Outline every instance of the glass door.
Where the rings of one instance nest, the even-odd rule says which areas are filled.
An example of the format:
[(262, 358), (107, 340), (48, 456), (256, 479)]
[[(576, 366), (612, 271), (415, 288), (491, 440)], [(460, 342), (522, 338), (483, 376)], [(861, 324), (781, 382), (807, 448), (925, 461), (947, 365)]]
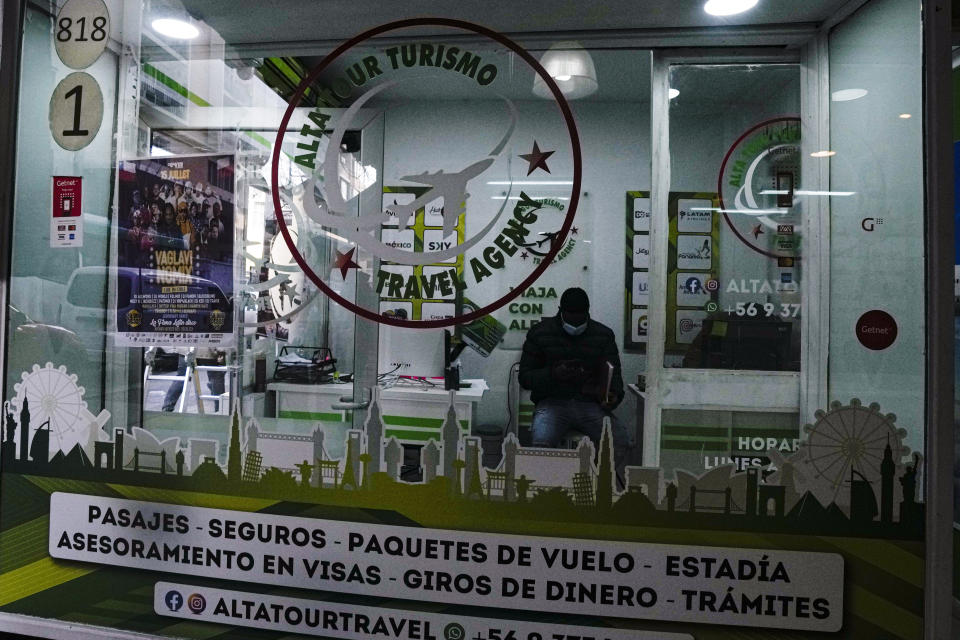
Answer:
[(800, 379), (804, 304), (804, 236), (811, 191), (802, 184), (801, 68), (796, 63), (708, 64), (698, 61), (660, 65), (665, 92), (669, 160), (660, 159), (660, 179), (654, 189), (650, 314), (656, 335), (648, 375), (645, 462), (699, 474), (732, 462), (741, 470), (770, 463), (766, 445), (771, 438), (797, 447), (800, 437)]

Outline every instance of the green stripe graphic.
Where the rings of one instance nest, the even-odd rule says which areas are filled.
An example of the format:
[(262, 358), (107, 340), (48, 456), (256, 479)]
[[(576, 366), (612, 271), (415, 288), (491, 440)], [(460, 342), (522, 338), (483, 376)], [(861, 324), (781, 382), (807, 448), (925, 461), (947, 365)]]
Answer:
[(173, 91), (197, 105), (203, 107), (209, 107), (211, 104), (159, 70), (148, 63), (143, 63), (143, 70), (146, 75), (153, 78)]

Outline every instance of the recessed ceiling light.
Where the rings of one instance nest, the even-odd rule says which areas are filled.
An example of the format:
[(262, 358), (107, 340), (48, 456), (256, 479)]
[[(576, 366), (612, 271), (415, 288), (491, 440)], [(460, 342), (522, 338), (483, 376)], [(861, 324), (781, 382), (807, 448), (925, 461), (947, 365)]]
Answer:
[(868, 94), (868, 90), (858, 88), (839, 90), (832, 93), (832, 101), (837, 102), (842, 102), (854, 100), (864, 97)]
[(187, 40), (196, 38), (200, 35), (200, 31), (193, 25), (182, 20), (170, 18), (159, 18), (154, 20), (151, 24), (153, 30), (162, 35), (175, 39)]
[(811, 153), (811, 157), (817, 158), (830, 157), (836, 155), (836, 151), (826, 150), (821, 150), (823, 151), (818, 151)]
[(533, 185), (548, 186), (559, 186), (572, 185), (573, 181), (563, 180), (548, 181), (550, 180), (537, 181), (513, 180), (515, 181), (489, 181), (485, 183), (489, 185), (507, 186), (509, 185), (518, 186), (529, 186)]
[[(851, 196), (856, 194), (856, 192), (828, 191), (820, 191), (799, 190), (794, 191), (794, 195), (809, 196)], [(785, 190), (765, 190), (760, 191), (760, 195), (786, 195), (791, 192)]]
[(912, 117), (911, 114), (907, 113), (902, 113), (904, 114), (900, 114), (899, 117), (901, 119), (909, 119)]
[[(572, 41), (564, 41), (553, 44), (542, 56), (540, 62), (546, 72), (559, 83), (559, 87), (564, 96), (569, 100), (588, 96), (597, 91), (598, 85), (595, 65), (588, 51), (579, 43)], [(540, 75), (534, 76), (533, 93), (542, 98), (552, 98), (552, 93)]]
[(671, 100), (679, 96), (680, 93), (678, 89), (673, 88), (669, 88), (668, 93), (669, 99)]
[(704, 11), (709, 14), (717, 16), (726, 16), (738, 14), (746, 11), (752, 8), (758, 4), (758, 0), (708, 0), (704, 6)]

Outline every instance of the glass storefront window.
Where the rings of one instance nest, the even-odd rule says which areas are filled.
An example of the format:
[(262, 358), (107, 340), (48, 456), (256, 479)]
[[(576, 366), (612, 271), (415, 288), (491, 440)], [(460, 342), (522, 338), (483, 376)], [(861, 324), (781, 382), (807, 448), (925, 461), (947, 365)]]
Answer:
[(0, 629), (35, 631), (38, 617), (62, 638), (73, 623), (162, 637), (376, 636), (485, 640), (763, 638), (775, 635), (924, 638), (928, 485), (927, 364), (927, 227), (921, 13), (917, 0), (867, 0), (857, 11), (828, 2), (786, 8), (764, 1), (740, 17), (716, 18), (718, 0), (694, 17), (663, 1), (641, 22), (619, 1), (582, 9), (422, 4), (423, 19), (386, 4), (80, 0), (6, 3), (3, 18), (23, 21), (20, 41), (2, 47), (20, 59), (18, 85), (9, 89), (17, 116), (10, 226), (0, 465)]

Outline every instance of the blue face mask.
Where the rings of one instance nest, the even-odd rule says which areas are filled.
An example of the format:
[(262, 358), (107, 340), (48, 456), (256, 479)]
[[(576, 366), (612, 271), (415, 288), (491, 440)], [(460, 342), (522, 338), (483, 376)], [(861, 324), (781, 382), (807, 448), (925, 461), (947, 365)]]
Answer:
[(582, 334), (585, 332), (588, 323), (586, 321), (582, 324), (577, 326), (570, 324), (562, 320), (562, 327), (566, 333), (572, 336), (577, 336)]

